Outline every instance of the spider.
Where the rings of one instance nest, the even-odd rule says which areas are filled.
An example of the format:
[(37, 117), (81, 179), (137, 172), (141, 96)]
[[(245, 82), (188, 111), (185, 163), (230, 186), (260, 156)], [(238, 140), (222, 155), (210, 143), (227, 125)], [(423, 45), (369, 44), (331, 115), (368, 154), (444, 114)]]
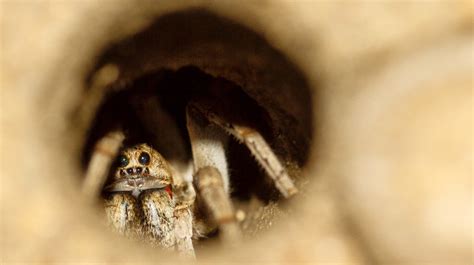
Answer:
[(191, 93), (184, 107), (186, 126), (193, 160), (187, 161), (183, 157), (185, 140), (178, 132), (178, 125), (160, 106), (156, 93), (139, 94), (130, 98), (132, 109), (140, 119), (140, 123), (156, 133), (155, 138), (166, 142), (171, 151), (179, 154), (167, 159), (147, 143), (140, 143), (129, 146), (123, 146), (126, 134), (123, 129), (111, 130), (96, 142), (85, 174), (84, 191), (87, 197), (93, 198), (103, 191), (104, 207), (109, 224), (118, 232), (128, 237), (138, 238), (161, 248), (176, 250), (183, 255), (194, 257), (193, 239), (205, 235), (218, 226), (220, 236), (228, 243), (235, 243), (241, 241), (241, 233), (230, 197), (229, 173), (226, 156), (226, 145), (229, 137), (233, 137), (246, 146), (255, 159), (271, 179), (273, 184), (284, 197), (288, 198), (297, 193), (297, 189), (282, 164), (258, 129), (258, 122), (252, 113), (245, 109), (245, 105), (229, 86), (221, 82), (216, 82), (204, 92)]

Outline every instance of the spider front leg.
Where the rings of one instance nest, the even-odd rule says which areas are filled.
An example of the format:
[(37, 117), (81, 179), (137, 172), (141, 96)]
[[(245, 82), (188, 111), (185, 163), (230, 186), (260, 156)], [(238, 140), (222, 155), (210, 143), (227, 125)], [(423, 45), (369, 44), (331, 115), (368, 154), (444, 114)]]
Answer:
[(181, 183), (174, 186), (174, 191), (173, 195), (175, 199), (175, 207), (174, 211), (175, 221), (174, 232), (176, 240), (176, 247), (179, 253), (184, 256), (187, 257), (195, 258), (194, 247), (192, 242), (193, 234), (193, 219), (194, 219), (193, 215), (192, 208), (194, 204), (196, 195), (193, 187), (189, 182), (182, 181)]
[(222, 130), (211, 123), (200, 113), (188, 107), (186, 112), (187, 118), (187, 124), (191, 145), (195, 170), (194, 179), (198, 192), (199, 198), (206, 206), (213, 220), (219, 227), (223, 239), (227, 242), (236, 242), (240, 240), (241, 236), (241, 232), (236, 220), (232, 203), (229, 196), (229, 180), (225, 150), (225, 146), (228, 137)]

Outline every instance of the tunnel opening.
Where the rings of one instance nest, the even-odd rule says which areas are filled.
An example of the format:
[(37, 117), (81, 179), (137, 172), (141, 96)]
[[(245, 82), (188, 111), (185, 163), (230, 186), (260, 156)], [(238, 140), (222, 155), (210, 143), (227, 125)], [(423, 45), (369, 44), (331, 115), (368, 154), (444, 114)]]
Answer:
[[(192, 159), (185, 112), (187, 104), (195, 98), (219, 99), (215, 94), (226, 93), (228, 109), (261, 133), (297, 185), (304, 179), (302, 171), (308, 158), (313, 127), (312, 120), (311, 92), (302, 72), (284, 55), (273, 47), (260, 35), (241, 25), (203, 10), (189, 10), (160, 17), (146, 29), (110, 45), (100, 55), (94, 68), (86, 80), (86, 94), (93, 92), (93, 78), (103, 66), (112, 65), (119, 70), (118, 78), (105, 87), (105, 91), (88, 130), (82, 151), (81, 166), (86, 171), (96, 143), (110, 131), (119, 128), (125, 132), (123, 147), (132, 146), (139, 143), (146, 143), (158, 150), (167, 159), (173, 160), (177, 156), (172, 142), (157, 140), (156, 130), (170, 131), (168, 124), (146, 124), (140, 116), (144, 113), (166, 113), (168, 120), (177, 126), (167, 134), (178, 134), (180, 138), (185, 139), (185, 159)], [(266, 174), (242, 143), (232, 138), (227, 145), (226, 153), (230, 175), (230, 192), (244, 235), (254, 236), (271, 228), (272, 221), (276, 221), (280, 213), (285, 207), (285, 201)], [(206, 239), (200, 240), (203, 246), (208, 241), (219, 237), (219, 229), (208, 232)], [(133, 111), (139, 106), (143, 112)]]

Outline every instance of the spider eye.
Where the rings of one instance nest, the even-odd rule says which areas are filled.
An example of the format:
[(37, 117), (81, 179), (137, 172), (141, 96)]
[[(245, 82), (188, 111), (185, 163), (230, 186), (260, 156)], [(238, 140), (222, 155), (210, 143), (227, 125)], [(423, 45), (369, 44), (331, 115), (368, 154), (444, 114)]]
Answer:
[(127, 157), (123, 155), (120, 155), (118, 158), (118, 163), (120, 167), (124, 167), (128, 165), (129, 161)]
[(139, 157), (139, 163), (143, 165), (147, 165), (150, 161), (150, 155), (148, 153), (144, 152), (142, 152)]

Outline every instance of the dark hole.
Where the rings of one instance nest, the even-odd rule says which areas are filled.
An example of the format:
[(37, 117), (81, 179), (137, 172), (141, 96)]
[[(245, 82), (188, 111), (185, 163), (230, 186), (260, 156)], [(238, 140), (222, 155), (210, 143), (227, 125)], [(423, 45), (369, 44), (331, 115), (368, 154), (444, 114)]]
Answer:
[[(175, 72), (166, 70), (147, 75), (135, 81), (128, 87), (107, 96), (96, 116), (85, 147), (82, 161), (85, 169), (90, 158), (93, 146), (97, 141), (113, 128), (122, 128), (127, 136), (123, 146), (130, 146), (141, 143), (146, 143), (152, 146), (168, 159), (173, 153), (166, 154), (167, 149), (159, 146), (167, 143), (158, 143), (153, 137), (153, 133), (147, 125), (141, 123), (139, 117), (137, 117), (129, 100), (133, 97), (147, 97), (151, 94), (157, 94), (163, 110), (159, 110), (170, 114), (178, 124), (180, 134), (187, 142), (187, 150), (191, 159), (189, 138), (186, 127), (185, 111), (187, 103), (193, 98), (207, 96), (211, 98), (216, 89), (225, 88), (235, 102), (226, 102), (225, 105), (232, 111), (232, 105), (237, 102), (240, 104), (237, 118), (242, 118), (243, 122), (248, 122), (249, 117), (253, 127), (257, 128), (270, 143), (274, 140), (271, 133), (268, 115), (254, 100), (249, 97), (236, 85), (226, 80), (211, 77), (194, 67), (186, 67)], [(231, 176), (232, 196), (240, 200), (249, 200), (253, 195), (264, 201), (277, 198), (277, 192), (268, 182), (265, 175), (244, 145), (231, 138), (228, 147), (228, 159)], [(162, 124), (158, 126), (163, 130), (167, 130), (168, 124)]]
[[(230, 20), (200, 9), (190, 9), (190, 10), (164, 15), (145, 29), (127, 38), (114, 43), (100, 55), (95, 69), (109, 63), (117, 65), (120, 70), (120, 78), (113, 86), (124, 89), (137, 82), (155, 82), (161, 78), (171, 82), (170, 78), (179, 83), (192, 81), (181, 79), (184, 75), (169, 76), (163, 69), (180, 71), (187, 66), (192, 65), (209, 76), (195, 77), (193, 86), (196, 93), (213, 77), (232, 82), (238, 86), (270, 113), (275, 137), (275, 145), (279, 154), (299, 167), (305, 166), (308, 156), (313, 126), (312, 107), (312, 94), (302, 72), (284, 55), (269, 44), (264, 37), (249, 29)], [(168, 103), (179, 109), (183, 109), (179, 104), (194, 93), (171, 96)], [(154, 76), (151, 80), (142, 77), (150, 74)]]
[[(115, 64), (120, 70), (120, 78), (108, 88), (109, 92), (104, 99), (89, 130), (89, 134), (83, 150), (82, 165), (86, 169), (94, 144), (108, 132), (116, 128), (122, 128), (127, 136), (123, 146), (129, 146), (140, 143), (146, 143), (157, 149), (166, 159), (174, 159), (173, 146), (157, 141), (147, 125), (140, 122), (140, 118), (132, 110), (131, 100), (137, 97), (145, 98), (151, 95), (156, 95), (161, 106), (160, 110), (169, 114), (178, 126), (178, 135), (184, 139), (189, 139), (186, 128), (185, 115), (186, 106), (190, 100), (197, 97), (216, 98), (221, 93), (228, 95), (224, 111), (238, 113), (233, 118), (259, 130), (295, 180), (299, 179), (300, 170), (307, 161), (312, 132), (312, 95), (303, 74), (288, 58), (275, 49), (260, 35), (229, 20), (202, 10), (191, 10), (162, 16), (144, 30), (111, 45), (99, 56), (95, 70), (106, 64)], [(230, 140), (227, 152), (231, 182), (231, 195), (237, 207), (248, 205), (256, 198), (262, 206), (280, 200), (280, 195), (274, 187), (268, 177), (253, 158), (247, 148), (235, 140)], [(186, 146), (188, 159), (192, 159), (189, 141)], [(218, 236), (218, 231), (212, 231), (207, 238)], [(158, 129), (167, 130), (167, 124), (162, 124)]]

